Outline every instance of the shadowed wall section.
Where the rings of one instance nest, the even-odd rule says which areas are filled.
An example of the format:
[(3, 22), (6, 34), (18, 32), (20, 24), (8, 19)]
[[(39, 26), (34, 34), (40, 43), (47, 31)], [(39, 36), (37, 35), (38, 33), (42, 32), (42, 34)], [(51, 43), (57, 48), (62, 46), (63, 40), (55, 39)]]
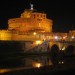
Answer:
[(23, 48), (22, 50), (23, 47), (22, 42), (18, 41), (0, 41), (0, 55), (2, 53), (6, 53), (4, 54), (9, 53), (16, 53), (23, 52)]
[(74, 54), (75, 52), (75, 47), (73, 45), (69, 45), (65, 50), (65, 53), (68, 54)]
[(55, 57), (58, 56), (59, 51), (59, 47), (55, 44), (51, 47), (51, 55)]

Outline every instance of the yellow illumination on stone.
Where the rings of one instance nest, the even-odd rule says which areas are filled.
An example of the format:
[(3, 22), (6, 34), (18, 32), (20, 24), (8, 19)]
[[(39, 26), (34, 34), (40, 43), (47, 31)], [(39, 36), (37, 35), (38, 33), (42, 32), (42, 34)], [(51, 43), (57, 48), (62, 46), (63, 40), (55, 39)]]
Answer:
[(7, 30), (0, 30), (0, 40), (11, 40), (11, 32)]
[(38, 40), (34, 43), (37, 45), (42, 44), (42, 41), (40, 40)]
[(36, 35), (38, 33), (34, 32), (33, 31), (33, 35)]

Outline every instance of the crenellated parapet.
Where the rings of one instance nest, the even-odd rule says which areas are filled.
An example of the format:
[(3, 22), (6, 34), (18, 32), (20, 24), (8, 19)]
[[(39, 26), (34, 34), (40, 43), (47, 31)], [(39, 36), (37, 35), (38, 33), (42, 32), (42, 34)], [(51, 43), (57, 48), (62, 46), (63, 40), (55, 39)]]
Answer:
[(14, 30), (28, 32), (35, 32), (33, 31), (40, 32), (52, 32), (52, 25), (53, 23), (51, 19), (47, 19), (46, 14), (44, 13), (40, 13), (30, 10), (25, 10), (21, 15), (21, 17), (19, 18), (13, 18), (8, 20), (8, 29), (10, 30)]

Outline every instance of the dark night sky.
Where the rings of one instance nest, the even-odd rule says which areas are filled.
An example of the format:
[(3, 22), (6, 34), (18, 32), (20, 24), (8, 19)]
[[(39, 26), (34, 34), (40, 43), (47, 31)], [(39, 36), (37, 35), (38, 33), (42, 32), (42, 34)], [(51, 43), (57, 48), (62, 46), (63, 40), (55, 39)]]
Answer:
[[(62, 0), (64, 1), (58, 0), (53, 0), (55, 1), (51, 0), (33, 0), (31, 1), (34, 5), (34, 8), (38, 11), (42, 11), (46, 13), (47, 13), (47, 17), (53, 20), (53, 31), (62, 32), (68, 32), (68, 31), (73, 29), (71, 28), (75, 29), (75, 2), (71, 1), (73, 0), (69, 1), (66, 1)], [(0, 28), (2, 29), (7, 28), (7, 26), (8, 24), (7, 25), (8, 19), (13, 18), (19, 17), (20, 15), (25, 9), (30, 8), (30, 0), (4, 0), (0, 1)]]

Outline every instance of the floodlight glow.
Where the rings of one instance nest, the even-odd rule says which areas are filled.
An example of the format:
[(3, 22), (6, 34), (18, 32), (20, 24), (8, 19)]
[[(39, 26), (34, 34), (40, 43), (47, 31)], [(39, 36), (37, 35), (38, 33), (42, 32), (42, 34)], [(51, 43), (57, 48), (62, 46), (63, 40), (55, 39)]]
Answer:
[(58, 36), (53, 37), (56, 39), (58, 39)]
[(74, 36), (70, 37), (73, 39), (74, 39)]

